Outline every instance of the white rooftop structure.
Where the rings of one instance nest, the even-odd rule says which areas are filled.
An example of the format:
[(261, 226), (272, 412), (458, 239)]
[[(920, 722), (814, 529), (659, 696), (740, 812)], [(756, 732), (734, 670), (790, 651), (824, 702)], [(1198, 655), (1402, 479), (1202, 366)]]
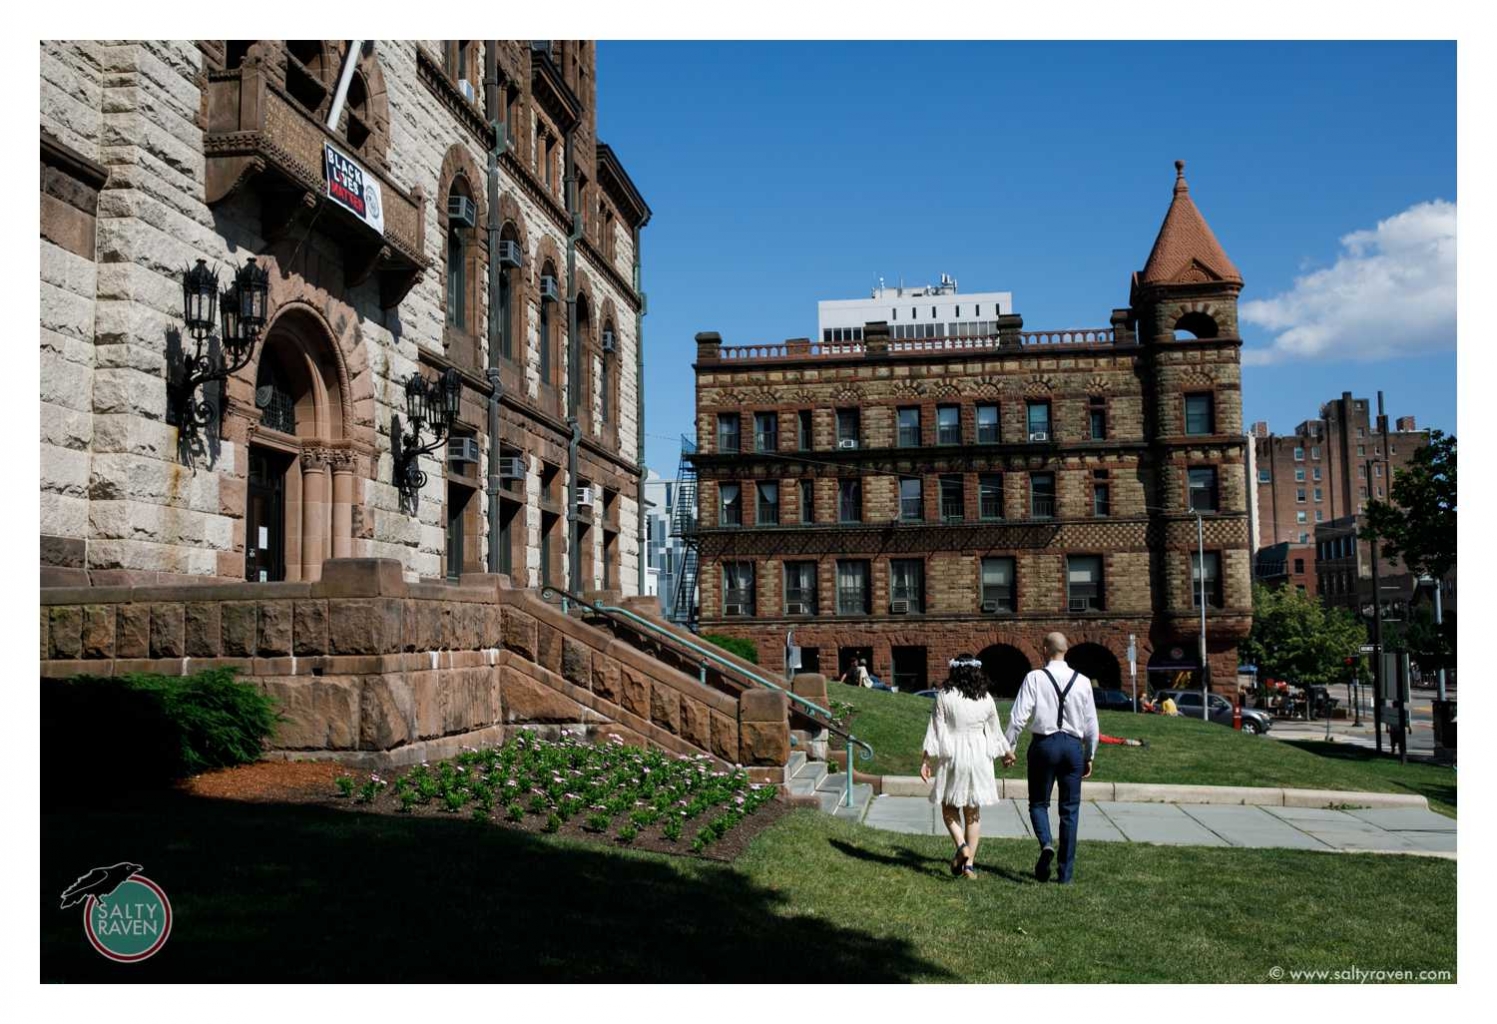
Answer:
[(939, 284), (914, 287), (886, 286), (882, 278), (867, 299), (825, 300), (818, 303), (818, 335), (821, 341), (862, 341), (864, 324), (872, 322), (888, 321), (891, 339), (992, 336), (997, 333), (997, 317), (1013, 313), (1012, 292), (959, 293), (956, 278), (942, 273)]

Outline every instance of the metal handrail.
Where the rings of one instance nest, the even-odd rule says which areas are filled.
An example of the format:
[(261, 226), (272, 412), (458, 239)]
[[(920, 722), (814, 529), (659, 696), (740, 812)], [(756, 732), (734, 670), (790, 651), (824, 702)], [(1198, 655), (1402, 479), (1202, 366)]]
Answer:
[[(861, 748), (857, 756), (866, 762), (874, 756), (873, 747), (832, 723), (832, 711), (800, 696), (756, 673), (746, 669), (727, 658), (697, 644), (625, 608), (588, 601), (555, 586), (547, 585), (540, 590), (542, 599), (560, 598), (563, 603), (580, 606), (601, 615), (623, 618), (654, 633), (759, 685), (784, 694), (789, 700), (826, 719), (825, 728), (847, 739), (849, 746), (856, 744)], [(705, 662), (701, 667), (701, 682), (705, 685)], [(848, 770), (851, 775), (851, 756), (849, 756)]]

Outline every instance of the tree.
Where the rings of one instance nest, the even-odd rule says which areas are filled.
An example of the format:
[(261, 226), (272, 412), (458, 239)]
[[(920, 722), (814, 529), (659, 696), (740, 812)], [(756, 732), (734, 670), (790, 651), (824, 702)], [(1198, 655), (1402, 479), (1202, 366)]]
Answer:
[(1419, 603), (1409, 605), (1407, 622), (1384, 623), (1385, 643), (1388, 650), (1407, 650), (1422, 672), (1434, 674), (1441, 666), (1452, 670), (1455, 666), (1455, 614), (1446, 612), (1443, 616), (1443, 625), (1434, 624), (1432, 603)]
[(1356, 655), (1365, 638), (1365, 629), (1348, 610), (1328, 608), (1295, 587), (1271, 588), (1256, 584), (1253, 589), (1254, 618), (1251, 633), (1239, 650), (1240, 657), (1258, 667), (1260, 678), (1281, 678), (1302, 686), (1344, 683), (1346, 678), (1345, 658)]
[(751, 640), (718, 634), (703, 634), (702, 639), (731, 653), (753, 664), (758, 664), (756, 644)]
[(1427, 444), (1416, 450), (1409, 463), (1391, 482), (1388, 501), (1371, 500), (1365, 510), (1366, 524), (1361, 533), (1363, 539), (1382, 542), (1381, 551), (1384, 557), (1401, 559), (1410, 572), (1440, 580), (1456, 563), (1456, 438), (1434, 429)]

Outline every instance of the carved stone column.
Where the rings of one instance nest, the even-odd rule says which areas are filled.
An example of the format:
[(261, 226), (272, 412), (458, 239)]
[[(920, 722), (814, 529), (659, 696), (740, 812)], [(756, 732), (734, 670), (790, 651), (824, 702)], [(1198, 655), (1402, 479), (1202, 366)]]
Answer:
[(344, 449), (329, 452), (329, 462), (332, 474), (332, 520), (331, 553), (333, 558), (346, 558), (352, 556), (352, 515), (354, 480), (355, 452)]
[(327, 452), (321, 448), (304, 449), (301, 457), (302, 473), (302, 534), (301, 538), (302, 562), (301, 579), (310, 582), (320, 579), (321, 565), (325, 556), (328, 537), (328, 509)]

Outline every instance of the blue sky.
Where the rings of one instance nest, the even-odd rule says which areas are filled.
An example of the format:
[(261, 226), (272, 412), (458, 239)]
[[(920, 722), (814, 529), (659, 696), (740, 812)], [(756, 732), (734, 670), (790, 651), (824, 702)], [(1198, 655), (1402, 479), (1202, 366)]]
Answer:
[(879, 277), (915, 286), (951, 272), (966, 291), (1008, 290), (1028, 329), (1105, 326), (1112, 308), (1126, 305), (1130, 273), (1143, 265), (1171, 197), (1174, 158), (1185, 158), (1193, 198), (1245, 278), (1245, 361), (1272, 361), (1244, 368), (1244, 416), (1284, 433), (1345, 389), (1370, 398), (1382, 387), (1392, 415), (1414, 414), (1422, 424), (1455, 429), (1454, 212), (1456, 197), (1455, 45), (1438, 43), (600, 43), (599, 135), (612, 144), (655, 212), (644, 234), (647, 462), (664, 476), (675, 474), (680, 433), (691, 429), (693, 335), (718, 330), (730, 345), (814, 335), (818, 299), (863, 297)]

